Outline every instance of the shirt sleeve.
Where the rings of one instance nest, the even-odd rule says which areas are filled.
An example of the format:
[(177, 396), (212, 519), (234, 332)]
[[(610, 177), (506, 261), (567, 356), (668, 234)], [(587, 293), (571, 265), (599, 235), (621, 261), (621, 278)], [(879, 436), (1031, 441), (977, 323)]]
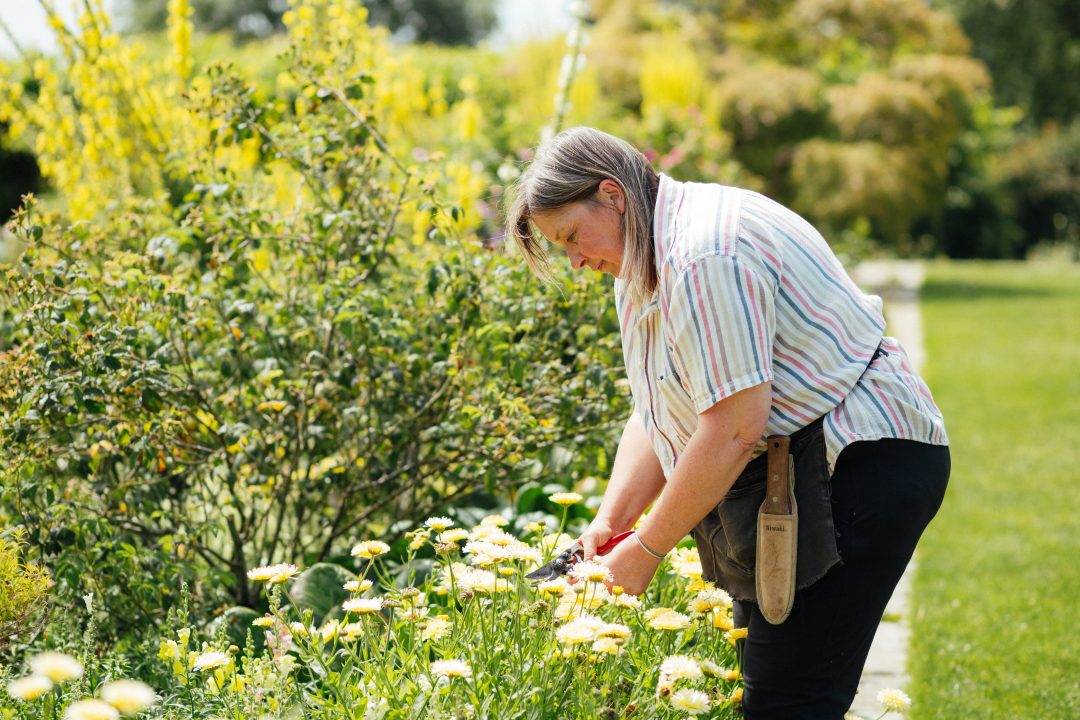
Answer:
[(732, 255), (710, 255), (695, 260), (682, 273), (674, 284), (670, 297), (667, 325), (669, 347), (683, 386), (690, 396), (699, 414), (734, 393), (772, 380), (772, 347), (775, 330), (775, 296), (773, 288), (759, 273)]

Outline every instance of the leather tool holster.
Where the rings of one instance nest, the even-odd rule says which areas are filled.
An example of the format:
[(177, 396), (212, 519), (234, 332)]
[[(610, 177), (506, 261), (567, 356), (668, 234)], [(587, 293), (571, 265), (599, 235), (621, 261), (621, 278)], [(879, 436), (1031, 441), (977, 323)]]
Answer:
[(790, 451), (790, 437), (777, 435), (767, 438), (767, 472), (766, 495), (758, 513), (755, 578), (757, 599), (760, 611), (769, 623), (778, 624), (784, 622), (790, 614), (793, 605), (796, 586), (798, 515), (794, 492), (794, 463)]

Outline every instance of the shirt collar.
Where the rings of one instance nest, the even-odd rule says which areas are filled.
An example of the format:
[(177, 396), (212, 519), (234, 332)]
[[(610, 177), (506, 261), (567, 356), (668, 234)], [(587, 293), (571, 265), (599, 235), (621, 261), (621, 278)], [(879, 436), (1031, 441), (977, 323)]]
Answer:
[(663, 266), (668, 256), (672, 241), (675, 235), (674, 231), (676, 212), (681, 203), (683, 191), (683, 184), (660, 172), (657, 199), (653, 215), (653, 244), (654, 258), (658, 273), (662, 272)]

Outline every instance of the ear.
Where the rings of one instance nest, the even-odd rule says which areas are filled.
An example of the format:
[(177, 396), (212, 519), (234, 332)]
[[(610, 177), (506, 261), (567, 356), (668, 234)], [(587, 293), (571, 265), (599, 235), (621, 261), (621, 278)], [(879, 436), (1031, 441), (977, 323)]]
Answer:
[(613, 180), (609, 179), (603, 179), (598, 187), (597, 193), (604, 203), (615, 208), (620, 215), (625, 214), (626, 204), (626, 197), (620, 185)]

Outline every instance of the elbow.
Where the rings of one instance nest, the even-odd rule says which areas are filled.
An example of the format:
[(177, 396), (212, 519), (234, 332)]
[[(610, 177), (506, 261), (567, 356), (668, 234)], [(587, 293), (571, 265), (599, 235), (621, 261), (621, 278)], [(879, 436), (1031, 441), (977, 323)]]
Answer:
[(771, 408), (771, 383), (764, 384), (742, 391), (718, 403), (699, 416), (699, 428), (721, 441), (725, 441), (741, 455), (749, 458), (764, 436)]
[(733, 443), (742, 455), (751, 455), (763, 435), (764, 429), (762, 428), (756, 435), (749, 430), (737, 433), (732, 440)]

